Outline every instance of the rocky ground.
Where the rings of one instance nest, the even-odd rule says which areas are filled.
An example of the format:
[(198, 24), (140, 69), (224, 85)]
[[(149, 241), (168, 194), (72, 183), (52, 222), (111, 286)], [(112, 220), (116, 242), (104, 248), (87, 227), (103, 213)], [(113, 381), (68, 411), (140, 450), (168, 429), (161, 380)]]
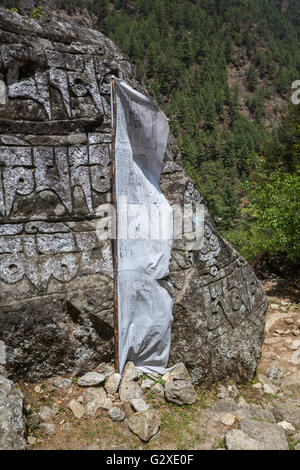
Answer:
[(31, 449), (167, 449), (249, 449), (253, 450), (268, 449), (286, 450), (291, 449), (300, 450), (300, 313), (299, 292), (292, 284), (278, 280), (266, 282), (264, 286), (269, 299), (266, 327), (266, 335), (257, 375), (251, 384), (219, 384), (209, 390), (193, 387), (190, 376), (183, 364), (178, 364), (173, 371), (165, 376), (149, 376), (139, 373), (132, 364), (128, 363), (122, 375), (115, 374), (112, 365), (101, 363), (97, 369), (81, 377), (56, 377), (37, 384), (21, 383), (14, 386), (6, 379), (3, 367), (0, 379), (1, 397), (10, 403), (7, 414), (1, 416), (2, 428), (7, 427), (11, 416), (15, 416), (22, 404), (22, 392), (24, 396), (26, 424), (20, 418), (12, 431), (7, 432), (0, 445), (9, 447), (16, 436), (16, 447)]

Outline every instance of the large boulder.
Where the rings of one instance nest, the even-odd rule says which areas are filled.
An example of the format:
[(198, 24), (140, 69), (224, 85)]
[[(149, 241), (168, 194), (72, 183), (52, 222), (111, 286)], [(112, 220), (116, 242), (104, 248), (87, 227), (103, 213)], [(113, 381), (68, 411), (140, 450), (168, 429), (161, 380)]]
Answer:
[[(120, 49), (98, 31), (78, 26), (73, 22), (41, 21), (25, 18), (12, 11), (0, 7), (0, 177), (0, 339), (6, 343), (7, 368), (12, 376), (34, 381), (48, 376), (70, 373), (81, 375), (103, 361), (108, 362), (113, 357), (113, 282), (111, 242), (97, 237), (97, 227), (103, 217), (99, 206), (111, 201), (111, 175), (110, 154), (111, 132), (110, 99), (110, 76), (125, 78), (136, 89), (149, 95), (149, 89), (137, 82), (135, 69)], [(264, 332), (266, 301), (262, 287), (249, 265), (219, 234), (206, 208), (204, 242), (200, 250), (190, 251), (181, 239), (174, 242), (170, 271), (170, 280), (174, 288), (174, 319), (170, 363), (185, 362), (194, 382), (208, 384), (230, 377), (237, 381), (251, 379), (259, 361)], [(170, 134), (161, 180), (161, 188), (171, 204), (196, 206), (203, 203), (202, 196), (182, 168), (180, 152), (174, 138)]]
[(23, 450), (26, 448), (25, 431), (25, 422), (23, 414), (23, 407), (24, 397), (20, 390), (16, 389), (12, 381), (0, 374), (0, 450)]

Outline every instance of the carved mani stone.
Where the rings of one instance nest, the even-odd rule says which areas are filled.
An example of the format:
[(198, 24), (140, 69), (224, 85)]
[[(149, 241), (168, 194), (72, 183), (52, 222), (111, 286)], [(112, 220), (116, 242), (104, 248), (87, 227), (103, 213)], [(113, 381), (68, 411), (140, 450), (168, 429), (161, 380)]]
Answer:
[[(32, 380), (73, 371), (83, 374), (101, 362), (111, 360), (113, 355), (113, 283), (111, 242), (97, 236), (101, 212), (98, 208), (111, 200), (111, 157), (110, 77), (114, 75), (126, 79), (131, 86), (146, 94), (148, 90), (137, 82), (135, 70), (121, 50), (99, 32), (54, 20), (34, 22), (0, 7), (0, 274), (0, 339), (6, 343), (7, 367), (12, 376)], [(170, 276), (174, 297), (172, 341), (170, 363), (185, 362), (195, 382), (209, 384), (228, 377), (238, 381), (252, 378), (259, 359), (264, 333), (266, 301), (261, 285), (249, 265), (219, 234), (210, 215), (205, 208), (204, 240), (198, 251), (189, 251), (180, 239), (174, 241)], [(202, 197), (182, 168), (181, 156), (174, 137), (170, 134), (161, 180), (161, 188), (170, 203), (194, 208), (203, 203)]]

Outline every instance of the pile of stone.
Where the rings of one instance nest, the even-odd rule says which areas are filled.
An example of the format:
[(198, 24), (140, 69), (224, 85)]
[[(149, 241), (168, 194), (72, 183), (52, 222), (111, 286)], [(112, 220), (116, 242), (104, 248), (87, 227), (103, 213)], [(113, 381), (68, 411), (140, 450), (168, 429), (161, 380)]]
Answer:
[[(218, 390), (218, 397), (221, 398), (212, 408), (212, 410), (224, 425), (231, 428), (225, 434), (225, 447), (229, 450), (289, 450), (289, 439), (296, 443), (300, 441), (300, 409), (296, 406), (290, 403), (282, 402), (273, 407), (272, 401), (267, 405), (249, 404), (243, 397), (239, 397), (239, 391), (235, 385), (227, 386), (219, 385)], [(282, 369), (273, 365), (268, 371), (266, 375), (259, 373), (257, 382), (252, 386), (262, 394), (276, 395), (280, 397), (285, 397), (281, 391), (280, 386), (284, 381)], [(295, 444), (295, 450), (300, 450), (300, 444)]]
[[(112, 421), (120, 422), (125, 419), (126, 404), (129, 404), (133, 412), (128, 419), (128, 428), (143, 441), (146, 442), (159, 432), (161, 421), (159, 410), (153, 408), (146, 402), (144, 392), (150, 391), (159, 398), (181, 405), (194, 403), (198, 397), (192, 384), (192, 380), (184, 364), (179, 363), (169, 372), (163, 376), (156, 374), (144, 374), (138, 371), (132, 362), (127, 362), (122, 375), (114, 372), (114, 367), (106, 363), (101, 363), (98, 367), (96, 372), (90, 372), (79, 378), (77, 384), (85, 390), (79, 398), (71, 400), (68, 405), (76, 418), (80, 419), (86, 416), (95, 416), (99, 409), (106, 410)], [(62, 388), (70, 386), (67, 379), (57, 378), (51, 383), (55, 386)]]

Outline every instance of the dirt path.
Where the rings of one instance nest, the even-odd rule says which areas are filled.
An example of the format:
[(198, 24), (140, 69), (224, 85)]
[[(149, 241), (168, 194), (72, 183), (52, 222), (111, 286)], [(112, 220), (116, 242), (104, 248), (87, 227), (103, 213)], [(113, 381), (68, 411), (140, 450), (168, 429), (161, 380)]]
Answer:
[[(26, 405), (29, 427), (29, 449), (146, 449), (215, 449), (224, 447), (224, 436), (226, 432), (237, 427), (238, 420), (231, 426), (223, 425), (219, 416), (211, 407), (220, 400), (220, 385), (208, 391), (197, 390), (198, 399), (195, 404), (181, 407), (167, 402), (150, 391), (146, 393), (147, 401), (153, 408), (157, 408), (161, 415), (161, 430), (148, 443), (144, 443), (128, 429), (128, 419), (134, 412), (127, 403), (121, 405), (126, 417), (123, 422), (112, 422), (104, 409), (98, 410), (95, 417), (84, 417), (77, 419), (68, 407), (70, 400), (74, 398), (81, 400), (83, 390), (74, 382), (69, 389), (60, 389), (53, 386), (50, 379), (40, 384), (19, 384), (26, 397)], [(249, 404), (260, 404), (263, 410), (279, 404), (299, 406), (300, 402), (300, 309), (299, 290), (283, 281), (271, 281), (264, 284), (270, 303), (267, 315), (266, 328), (266, 335), (257, 377), (252, 384), (238, 386), (239, 394), (235, 400), (245, 400)], [(281, 386), (276, 393), (266, 393), (263, 388), (267, 372), (271, 365), (282, 368), (284, 375)], [(52, 409), (51, 417), (43, 421), (49, 426), (44, 426), (39, 414), (40, 410), (44, 405)], [(299, 441), (290, 438), (291, 448)], [(223, 394), (229, 393), (225, 386)]]

